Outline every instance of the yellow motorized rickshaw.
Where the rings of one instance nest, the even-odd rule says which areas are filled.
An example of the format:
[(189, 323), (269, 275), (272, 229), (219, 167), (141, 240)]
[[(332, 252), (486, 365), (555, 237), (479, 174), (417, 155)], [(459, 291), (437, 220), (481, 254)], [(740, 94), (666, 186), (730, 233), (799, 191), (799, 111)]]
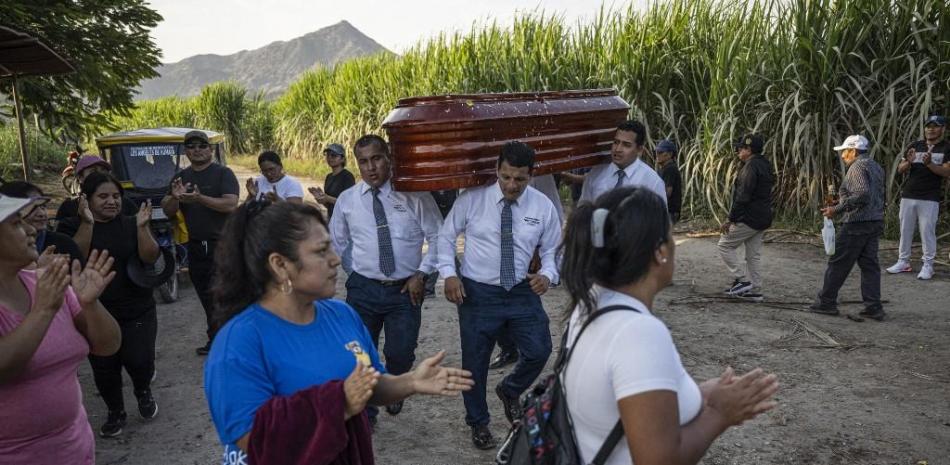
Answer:
[[(138, 205), (150, 199), (153, 205), (151, 225), (160, 247), (169, 249), (175, 258), (176, 271), (168, 281), (157, 288), (163, 302), (168, 303), (178, 300), (178, 273), (187, 267), (187, 251), (183, 245), (187, 240), (187, 230), (180, 212), (177, 218), (168, 219), (159, 206), (161, 200), (168, 192), (172, 178), (191, 163), (184, 155), (184, 137), (192, 128), (165, 127), (119, 132), (96, 138), (96, 144), (101, 157), (111, 164), (113, 175), (121, 182), (127, 198)], [(224, 135), (203, 129), (213, 147), (215, 160), (224, 165)]]

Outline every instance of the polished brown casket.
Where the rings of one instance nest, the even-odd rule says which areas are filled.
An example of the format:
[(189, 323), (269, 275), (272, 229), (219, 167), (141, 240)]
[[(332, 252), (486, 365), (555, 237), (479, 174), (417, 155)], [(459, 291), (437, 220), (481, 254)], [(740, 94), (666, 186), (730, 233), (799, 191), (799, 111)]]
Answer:
[(390, 142), (393, 156), (393, 184), (395, 189), (403, 191), (433, 191), (478, 186), (494, 180), (496, 162), (502, 145), (509, 141), (520, 140), (532, 146), (538, 155), (534, 175), (554, 173), (576, 168), (595, 166), (608, 161), (614, 133), (617, 126), (626, 120), (630, 107), (613, 89), (554, 92), (477, 94), (417, 97), (400, 100), (383, 123)]

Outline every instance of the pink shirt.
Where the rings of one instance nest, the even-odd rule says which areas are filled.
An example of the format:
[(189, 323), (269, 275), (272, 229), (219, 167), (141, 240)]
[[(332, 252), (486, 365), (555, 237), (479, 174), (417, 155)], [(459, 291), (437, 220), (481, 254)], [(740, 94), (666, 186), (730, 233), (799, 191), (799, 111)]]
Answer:
[[(79, 365), (89, 353), (88, 341), (76, 329), (73, 319), (81, 309), (73, 289), (68, 287), (63, 305), (53, 319), (44, 338), (23, 373), (14, 382), (0, 384), (0, 463), (7, 465), (32, 464), (56, 464), (65, 463), (90, 465), (94, 463), (94, 438), (82, 401), (82, 395), (77, 373)], [(25, 316), (0, 305), (0, 336), (9, 334), (22, 323)], [(36, 284), (36, 272), (23, 270), (18, 276), (28, 290), (32, 302)]]

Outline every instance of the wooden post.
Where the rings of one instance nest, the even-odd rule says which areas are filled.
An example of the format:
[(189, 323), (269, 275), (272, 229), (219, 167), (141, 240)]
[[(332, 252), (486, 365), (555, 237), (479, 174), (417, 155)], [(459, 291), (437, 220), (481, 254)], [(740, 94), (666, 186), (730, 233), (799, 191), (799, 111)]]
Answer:
[(27, 153), (26, 142), (22, 112), (22, 108), (19, 99), (19, 93), (17, 81), (17, 77), (14, 73), (12, 84), (14, 105), (16, 114), (20, 149), (21, 160), (23, 169), (23, 177), (26, 182), (31, 182), (31, 169)]

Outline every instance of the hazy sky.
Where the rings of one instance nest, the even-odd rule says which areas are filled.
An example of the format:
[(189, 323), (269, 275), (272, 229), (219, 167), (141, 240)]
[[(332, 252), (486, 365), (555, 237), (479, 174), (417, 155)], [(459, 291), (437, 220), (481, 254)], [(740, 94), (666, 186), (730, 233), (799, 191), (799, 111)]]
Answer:
[(644, 0), (390, 0), (366, 0), (150, 0), (150, 4), (165, 19), (153, 31), (152, 36), (163, 51), (162, 62), (171, 63), (193, 55), (211, 53), (225, 55), (248, 49), (255, 49), (275, 41), (292, 39), (345, 19), (389, 50), (401, 52), (422, 38), (430, 37), (441, 31), (468, 30), (475, 21), (490, 18), (498, 20), (502, 24), (509, 24), (516, 13), (541, 9), (548, 13), (559, 12), (572, 25), (576, 20), (594, 17), (602, 4), (625, 6), (631, 1), (643, 5)]

